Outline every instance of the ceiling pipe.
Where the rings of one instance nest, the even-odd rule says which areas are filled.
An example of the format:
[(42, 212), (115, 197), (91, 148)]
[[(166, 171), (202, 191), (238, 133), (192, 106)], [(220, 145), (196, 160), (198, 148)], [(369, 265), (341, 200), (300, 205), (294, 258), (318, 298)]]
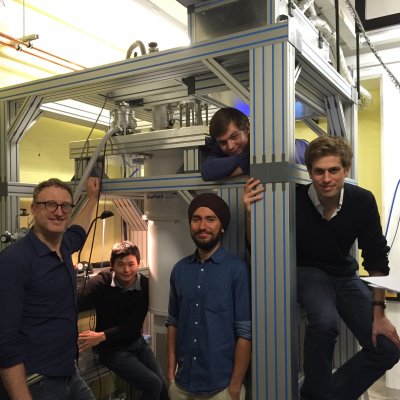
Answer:
[[(38, 54), (36, 54), (22, 48), (21, 49), (17, 51), (19, 51), (33, 56), (39, 58), (43, 60), (60, 66), (64, 68), (68, 69), (72, 71), (78, 71), (78, 69), (70, 67), (71, 66), (64, 65), (53, 60), (43, 57)], [(15, 50), (16, 50), (14, 45), (10, 43), (5, 42), (0, 39), (0, 45), (3, 45), (14, 49)]]
[[(4, 33), (0, 32), (0, 36), (8, 40), (10, 42), (0, 41), (0, 44), (7, 46), (26, 53), (44, 60), (71, 70), (76, 71), (81, 69), (85, 69), (85, 67), (76, 63), (70, 61), (35, 47), (32, 47), (27, 43), (19, 39), (10, 36)], [(21, 45), (26, 47), (32, 51), (29, 51), (21, 46)], [(65, 65), (65, 63), (68, 64), (70, 65)], [(53, 58), (51, 59), (47, 57)]]

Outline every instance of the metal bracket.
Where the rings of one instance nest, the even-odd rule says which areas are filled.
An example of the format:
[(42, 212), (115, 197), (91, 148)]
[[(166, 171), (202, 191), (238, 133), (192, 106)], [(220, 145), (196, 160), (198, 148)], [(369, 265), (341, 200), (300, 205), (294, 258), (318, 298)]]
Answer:
[(7, 197), (8, 195), (8, 186), (7, 182), (0, 182), (0, 196), (2, 196)]
[(300, 167), (299, 165), (285, 161), (281, 162), (277, 162), (262, 164), (250, 164), (250, 176), (260, 179), (261, 182), (265, 184), (290, 182), (295, 183), (309, 183), (310, 181), (307, 171), (305, 166)]
[(195, 93), (195, 77), (193, 76), (189, 76), (191, 77), (183, 78), (182, 81), (188, 88), (188, 95), (194, 95)]
[(246, 88), (234, 77), (220, 64), (214, 59), (210, 58), (201, 61), (220, 79), (237, 95), (244, 101), (248, 104), (250, 103), (250, 91)]

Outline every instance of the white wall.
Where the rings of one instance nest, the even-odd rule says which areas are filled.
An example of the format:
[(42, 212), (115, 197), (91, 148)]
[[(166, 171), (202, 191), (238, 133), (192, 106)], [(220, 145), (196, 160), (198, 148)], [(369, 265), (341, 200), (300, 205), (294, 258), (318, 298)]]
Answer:
[[(400, 89), (395, 86), (386, 73), (382, 74), (381, 99), (382, 135), (382, 204), (383, 206), (382, 217), (383, 228), (386, 232), (390, 209), (396, 186), (400, 179)], [(397, 223), (400, 217), (400, 188), (399, 188), (391, 217), (387, 238), (390, 245), (393, 239)], [(392, 272), (400, 276), (400, 231), (397, 236), (390, 253), (390, 257)], [(390, 69), (395, 76), (400, 80), (400, 61), (399, 63), (390, 65)]]

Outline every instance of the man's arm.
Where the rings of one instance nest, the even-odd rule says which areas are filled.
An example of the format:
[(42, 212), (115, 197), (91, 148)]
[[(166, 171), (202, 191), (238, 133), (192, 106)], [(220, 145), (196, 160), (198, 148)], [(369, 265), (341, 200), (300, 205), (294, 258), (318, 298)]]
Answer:
[(222, 179), (240, 175), (248, 171), (249, 163), (249, 153), (247, 152), (228, 156), (220, 150), (218, 144), (213, 144), (213, 148), (202, 163), (201, 171), (202, 179), (206, 181)]
[(245, 206), (246, 214), (246, 237), (249, 242), (251, 241), (251, 205), (256, 202), (262, 199), (264, 195), (263, 196), (264, 189), (262, 185), (260, 180), (250, 177), (245, 184), (245, 188), (243, 194), (243, 201)]
[(176, 346), (177, 330), (176, 326), (168, 325), (167, 332), (167, 379), (169, 383), (173, 382), (175, 380), (176, 368), (177, 364), (176, 359)]
[(106, 341), (106, 336), (104, 332), (97, 332), (89, 330), (80, 333), (78, 338), (78, 342), (79, 352), (82, 352), (87, 350), (105, 341)]
[[(363, 265), (370, 276), (384, 276), (389, 273), (388, 258), (388, 253), (389, 249), (386, 239), (382, 233), (379, 213), (375, 198), (371, 192), (365, 191), (362, 198), (365, 209), (363, 211), (364, 228), (361, 232), (358, 238), (358, 246), (362, 250), (361, 255), (363, 259)], [(400, 348), (400, 341), (396, 329), (390, 321), (385, 315), (384, 307), (378, 305), (372, 306), (373, 310), (372, 343), (376, 346), (377, 339), (377, 335), (382, 334), (392, 341), (396, 346)], [(373, 301), (378, 302), (384, 302), (385, 298), (385, 293), (384, 289), (372, 288)], [(357, 204), (362, 204), (359, 200)]]
[(6, 390), (12, 400), (30, 400), (31, 398), (26, 382), (26, 377), (24, 361), (25, 358), (24, 349), (21, 343), (21, 339), (20, 330), (23, 312), (26, 310), (25, 297), (26, 284), (30, 277), (26, 273), (29, 264), (28, 260), (32, 254), (25, 254), (22, 263), (20, 253), (26, 251), (26, 247), (20, 246), (18, 242), (0, 253), (0, 309), (2, 313), (0, 320), (0, 375)]
[(88, 198), (87, 202), (72, 223), (80, 226), (87, 232), (92, 221), (94, 217), (94, 213), (98, 202), (100, 190), (100, 179), (96, 177), (88, 177), (86, 184), (86, 190)]
[(0, 375), (4, 386), (11, 400), (32, 400), (32, 398), (26, 383), (26, 377), (24, 364), (20, 363), (8, 368), (0, 368)]
[[(396, 329), (389, 319), (385, 316), (384, 307), (376, 304), (373, 308), (373, 315), (372, 338), (372, 343), (375, 347), (377, 344), (377, 335), (381, 334), (385, 336), (389, 339), (400, 349), (400, 339)], [(374, 302), (385, 302), (385, 290), (383, 289), (374, 287), (373, 289), (372, 287), (373, 299)], [(380, 272), (374, 271), (370, 271), (369, 274), (371, 276), (383, 276), (384, 274)]]
[(233, 400), (239, 400), (240, 396), (240, 390), (248, 368), (250, 362), (251, 354), (251, 341), (240, 337), (236, 341), (233, 370), (228, 388), (228, 391), (232, 399)]

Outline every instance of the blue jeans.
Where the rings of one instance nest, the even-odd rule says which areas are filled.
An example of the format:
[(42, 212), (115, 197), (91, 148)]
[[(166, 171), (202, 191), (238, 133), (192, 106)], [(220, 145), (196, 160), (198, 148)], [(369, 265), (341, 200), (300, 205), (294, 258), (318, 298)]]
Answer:
[(142, 391), (142, 400), (168, 400), (168, 390), (166, 380), (155, 356), (153, 352), (142, 336), (136, 342), (129, 346), (107, 349), (99, 351), (99, 359), (101, 363), (114, 372), (120, 377), (134, 387)]
[[(79, 375), (75, 373), (72, 377), (45, 377), (37, 383), (32, 384), (29, 388), (33, 400), (95, 400), (95, 398), (88, 386)], [(0, 387), (0, 400), (10, 400), (9, 396), (5, 392), (3, 387)]]
[[(355, 400), (363, 393), (381, 376), (398, 362), (400, 355), (398, 348), (387, 338), (382, 335), (378, 335), (376, 348), (372, 344), (372, 330), (373, 314), (371, 302), (372, 298), (371, 292), (355, 273), (349, 277), (334, 277), (319, 269), (310, 267), (299, 267), (297, 275), (298, 285), (298, 300), (307, 313), (308, 323), (304, 343), (304, 367), (305, 379), (300, 391), (302, 398), (309, 400)], [(362, 349), (352, 357), (332, 375), (332, 365), (334, 349), (339, 330), (339, 320), (340, 316), (356, 338)]]

